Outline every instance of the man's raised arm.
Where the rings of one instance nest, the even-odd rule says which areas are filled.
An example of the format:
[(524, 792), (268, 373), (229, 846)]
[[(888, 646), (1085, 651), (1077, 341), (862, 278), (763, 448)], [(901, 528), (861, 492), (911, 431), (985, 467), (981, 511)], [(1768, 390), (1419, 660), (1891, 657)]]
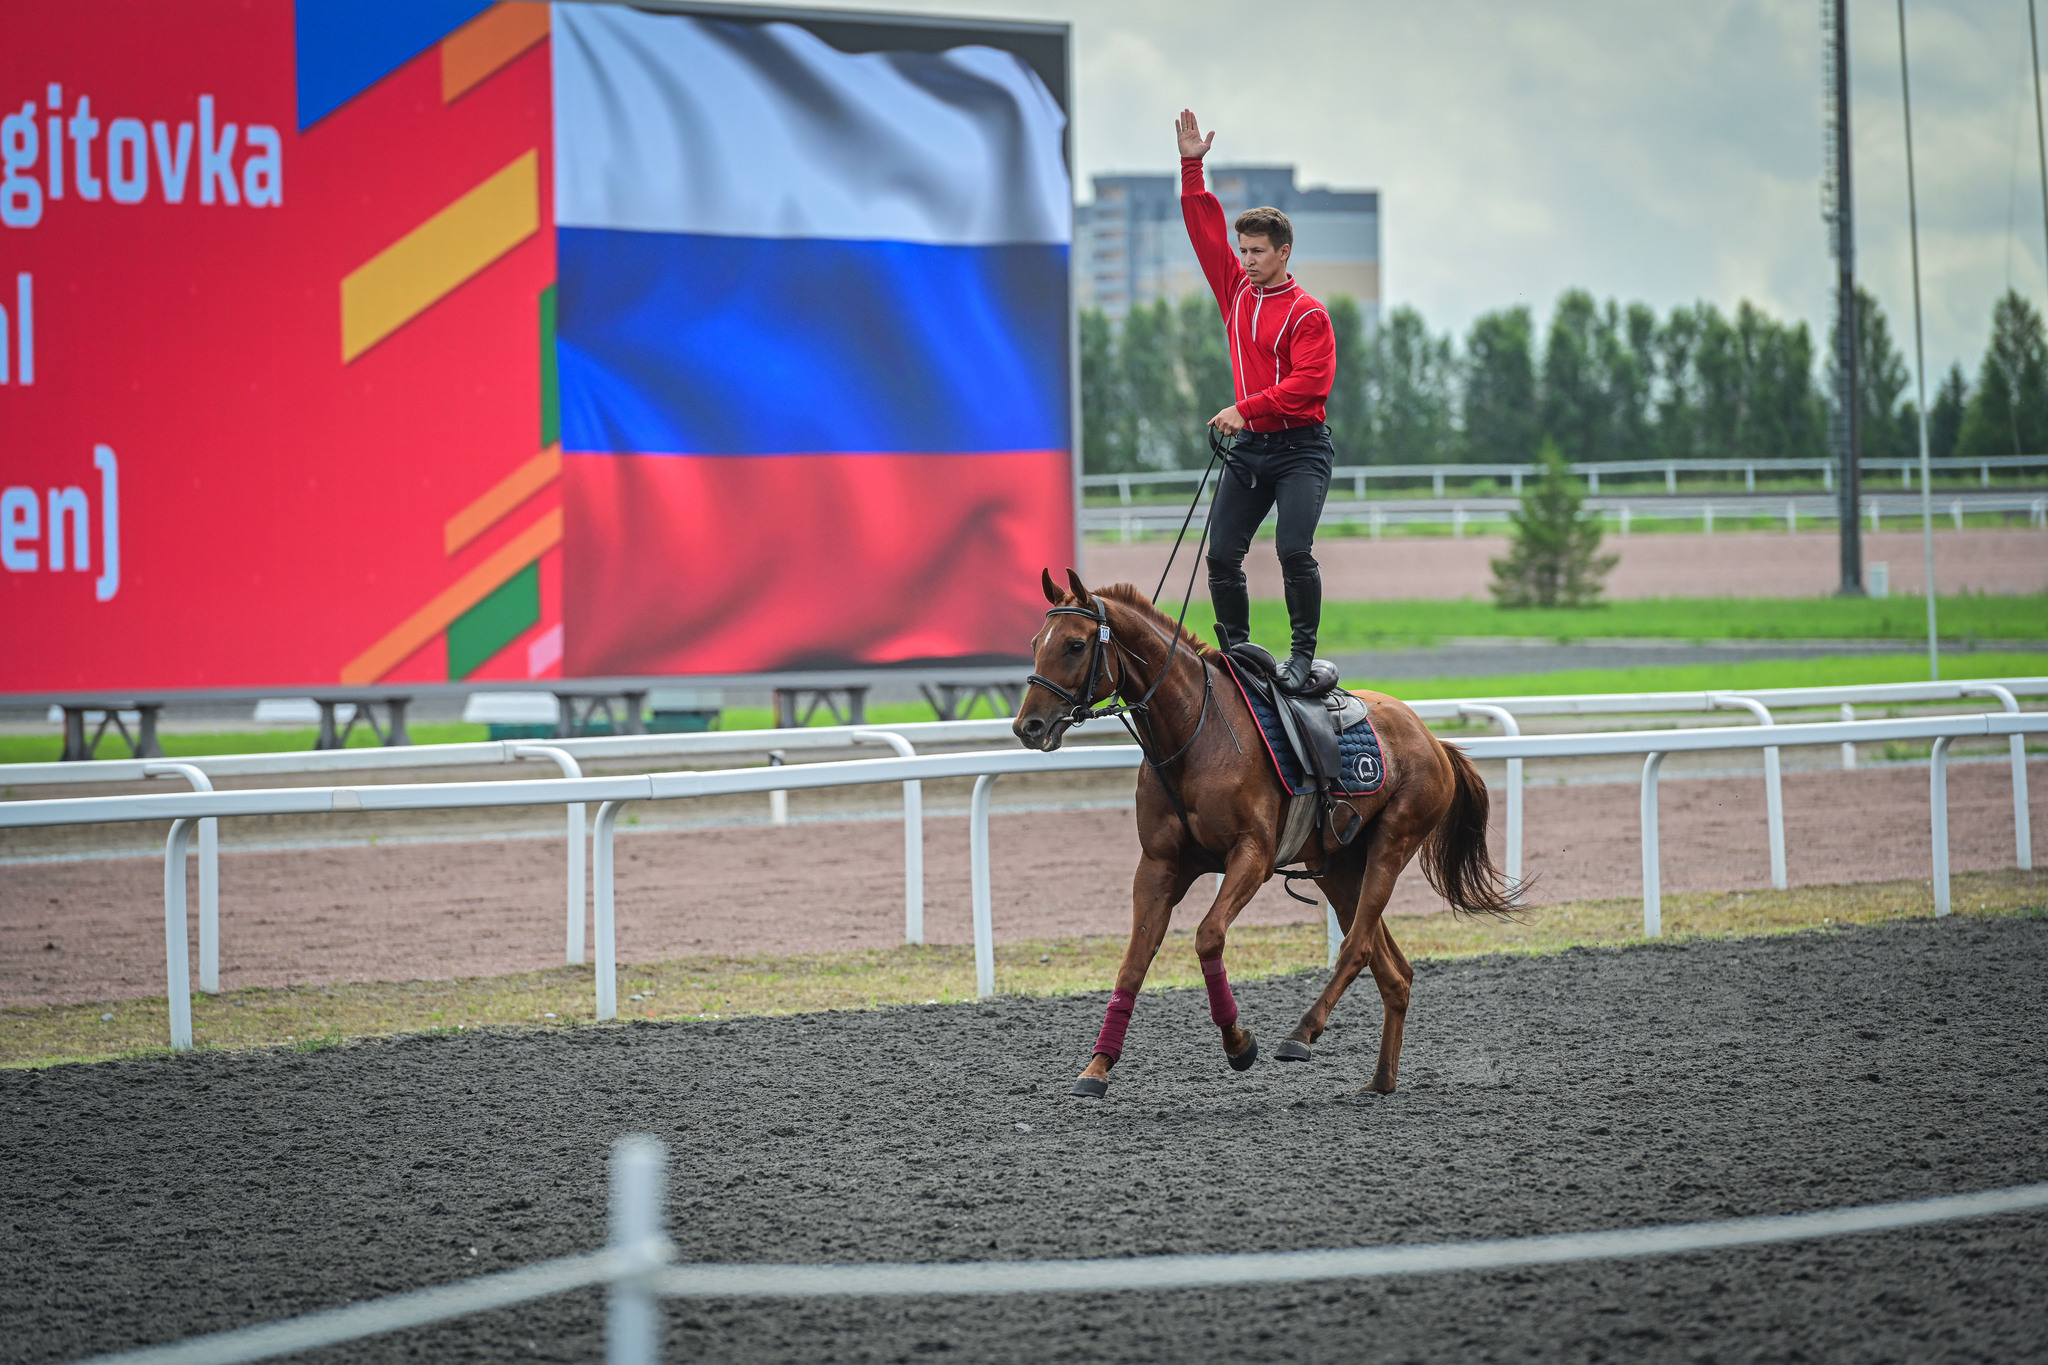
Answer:
[(1193, 112), (1183, 109), (1175, 125), (1181, 161), (1183, 216), (1194, 252), (1221, 310), (1227, 311), (1231, 299), (1246, 277), (1230, 239), (1221, 204), (1205, 187), (1202, 162), (1214, 140), (1214, 131), (1203, 136)]

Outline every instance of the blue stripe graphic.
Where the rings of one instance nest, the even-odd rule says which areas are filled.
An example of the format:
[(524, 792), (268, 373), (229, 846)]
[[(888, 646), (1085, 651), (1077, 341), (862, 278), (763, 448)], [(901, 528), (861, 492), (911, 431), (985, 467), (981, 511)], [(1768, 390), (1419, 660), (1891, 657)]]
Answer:
[(657, 454), (958, 453), (1068, 448), (1067, 247), (1063, 245), (955, 246), (800, 238), (769, 239), (560, 227), (558, 234), (558, 344), (562, 440), (565, 451)]

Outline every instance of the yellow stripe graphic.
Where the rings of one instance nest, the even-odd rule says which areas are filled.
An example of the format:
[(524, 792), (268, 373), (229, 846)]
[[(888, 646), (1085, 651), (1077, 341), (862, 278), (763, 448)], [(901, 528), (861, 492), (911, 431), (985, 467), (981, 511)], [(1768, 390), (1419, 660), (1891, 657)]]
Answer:
[(452, 102), (548, 36), (550, 27), (549, 5), (528, 0), (509, 0), (483, 12), (443, 41), (440, 48), (444, 104)]
[(562, 458), (559, 446), (551, 446), (523, 464), (445, 523), (445, 552), (452, 555), (516, 508), (530, 497), (556, 480), (561, 473)]
[(529, 151), (346, 276), (340, 286), (343, 361), (352, 361), (539, 229), (537, 152)]
[(375, 682), (448, 627), (450, 623), (562, 539), (563, 519), (560, 508), (551, 510), (342, 668), (339, 680), (345, 684), (365, 684)]

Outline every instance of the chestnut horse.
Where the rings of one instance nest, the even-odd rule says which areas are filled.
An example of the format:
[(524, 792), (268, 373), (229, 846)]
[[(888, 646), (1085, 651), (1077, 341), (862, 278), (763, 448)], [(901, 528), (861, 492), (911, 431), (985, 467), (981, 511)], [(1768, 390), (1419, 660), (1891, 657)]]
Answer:
[[(1045, 572), (1042, 589), (1053, 607), (1033, 645), (1037, 670), (1012, 729), (1026, 748), (1056, 750), (1069, 727), (1085, 719), (1124, 714), (1147, 754), (1137, 784), (1136, 811), (1142, 853), (1134, 878), (1133, 929), (1092, 1059), (1075, 1083), (1074, 1094), (1102, 1096), (1121, 1049), (1133, 1006), (1176, 906), (1199, 876), (1220, 871), (1220, 889), (1197, 929), (1195, 943), (1225, 1054), (1233, 1068), (1244, 1071), (1258, 1058), (1254, 1036), (1240, 1024), (1222, 961), (1229, 927), (1262, 884), (1274, 875), (1286, 799), (1256, 723), (1222, 659), (1125, 583), (1092, 593), (1070, 568), (1066, 593)], [(1301, 853), (1344, 931), (1338, 963), (1322, 993), (1275, 1052), (1281, 1060), (1307, 1061), (1337, 1002), (1362, 970), (1370, 969), (1384, 1004), (1384, 1026), (1372, 1091), (1394, 1091), (1413, 973), (1382, 915), (1401, 871), (1420, 851), (1428, 883), (1457, 911), (1511, 914), (1513, 893), (1486, 850), (1488, 791), (1468, 757), (1439, 740), (1410, 708), (1388, 695), (1359, 691), (1379, 738), (1386, 776), (1378, 792), (1346, 803), (1365, 822), (1354, 838), (1342, 845), (1325, 825), (1310, 835)]]

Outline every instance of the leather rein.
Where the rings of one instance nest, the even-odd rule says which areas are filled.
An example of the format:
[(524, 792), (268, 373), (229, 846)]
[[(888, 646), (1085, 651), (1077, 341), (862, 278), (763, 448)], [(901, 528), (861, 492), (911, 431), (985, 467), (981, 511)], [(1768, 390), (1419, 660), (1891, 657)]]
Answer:
[[(1046, 614), (1048, 620), (1057, 615), (1077, 615), (1094, 622), (1086, 683), (1078, 694), (1035, 672), (1027, 680), (1027, 684), (1043, 687), (1068, 706), (1068, 723), (1078, 725), (1092, 719), (1114, 717), (1127, 730), (1158, 778), (1193, 847), (1202, 847), (1192, 830), (1185, 804), (1177, 786), (1164, 770), (1183, 759), (1200, 736), (1210, 714), (1213, 691), (1213, 670), (1193, 654), (1203, 673), (1203, 702), (1191, 735), (1171, 756), (1158, 757), (1150, 703), (1172, 670), (1182, 635), (1177, 628), (1165, 659), (1153, 680), (1135, 702), (1122, 700), (1122, 692), (1131, 667), (1128, 660), (1144, 661), (1114, 636), (1107, 609), (1098, 598), (1091, 598), (1087, 606), (1054, 606)], [(1097, 694), (1105, 682), (1109, 689), (1098, 705)], [(1111, 652), (1111, 645), (1126, 659), (1116, 659)]]

